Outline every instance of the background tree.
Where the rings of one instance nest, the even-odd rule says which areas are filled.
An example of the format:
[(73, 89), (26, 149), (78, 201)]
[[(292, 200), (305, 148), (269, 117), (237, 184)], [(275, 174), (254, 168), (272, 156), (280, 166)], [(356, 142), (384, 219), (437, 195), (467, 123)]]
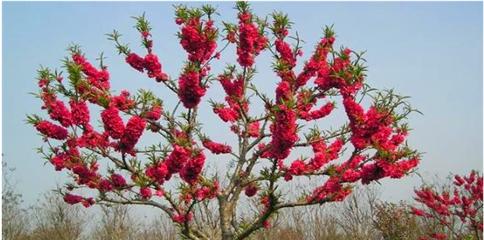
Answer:
[(142, 226), (137, 239), (148, 240), (176, 240), (178, 236), (177, 235), (177, 230), (172, 223), (170, 219), (163, 215), (156, 218), (147, 224)]
[(101, 206), (102, 214), (101, 224), (99, 224), (95, 230), (95, 236), (100, 240), (131, 240), (138, 239), (138, 227), (136, 223), (132, 218), (129, 213), (129, 208), (124, 205), (117, 205), (113, 206)]
[(420, 204), (410, 208), (414, 215), (418, 216), (427, 221), (432, 221), (438, 223), (437, 227), (425, 233), (429, 236), (420, 239), (472, 239), (477, 240), (482, 239), (483, 223), (483, 178), (481, 174), (475, 171), (471, 171), (468, 176), (463, 176), (455, 175), (452, 185), (445, 185), (441, 187), (426, 185), (415, 191), (416, 194), (415, 199)]
[[(236, 5), (238, 24), (224, 23), (222, 32), (215, 23), (216, 10), (207, 4), (200, 8), (192, 8), (182, 5), (175, 7), (175, 21), (180, 27), (178, 34), (181, 46), (187, 53), (187, 60), (176, 80), (164, 72), (158, 56), (154, 52), (150, 25), (145, 16), (136, 17), (136, 28), (141, 34), (142, 45), (148, 52), (142, 57), (121, 42), (121, 35), (116, 31), (108, 35), (130, 66), (168, 88), (179, 101), (175, 106), (165, 106), (162, 100), (149, 91), (140, 89), (136, 94), (125, 90), (118, 94), (111, 90), (109, 72), (101, 55), (98, 68), (89, 62), (78, 46), (69, 47), (70, 55), (64, 61), (65, 74), (45, 68), (39, 70), (39, 97), (51, 121), (36, 115), (29, 116), (28, 121), (40, 132), (46, 144), (38, 152), (59, 171), (67, 171), (74, 181), (67, 183), (62, 191), (65, 201), (70, 204), (82, 204), (87, 207), (97, 203), (149, 205), (166, 213), (178, 227), (182, 236), (189, 239), (210, 239), (215, 231), (220, 239), (243, 239), (263, 228), (269, 228), (279, 212), (286, 208), (317, 205), (344, 200), (358, 183), (367, 184), (383, 178), (402, 178), (419, 164), (419, 154), (404, 142), (409, 130), (404, 120), (413, 110), (405, 99), (390, 90), (378, 91), (365, 84), (365, 68), (363, 55), (348, 48), (334, 48), (335, 36), (332, 27), (326, 27), (321, 40), (307, 60), (296, 70), (298, 61), (303, 54), (300, 48), (302, 42), (297, 33), (291, 31), (291, 23), (287, 15), (277, 12), (263, 18), (255, 16), (246, 2), (238, 2)], [(224, 102), (209, 101), (214, 112), (234, 135), (237, 143), (233, 146), (210, 139), (209, 133), (205, 132), (199, 115), (205, 94), (211, 84), (220, 84), (225, 92)], [(256, 73), (255, 59), (263, 52), (273, 57), (273, 69), (278, 82), (273, 98), (258, 90), (254, 77)], [(211, 66), (230, 45), (236, 49), (237, 64), (229, 64), (224, 72), (217, 75), (211, 74)], [(341, 106), (341, 115), (348, 119), (340, 125), (324, 130), (318, 127), (323, 120), (336, 112), (336, 106)], [(206, 154), (213, 158), (220, 154), (230, 158), (222, 172), (210, 171), (206, 168)], [(197, 223), (196, 218), (203, 219), (204, 204), (217, 210), (216, 230)], [(290, 195), (295, 178), (318, 182), (316, 188), (304, 188)], [(161, 141), (143, 147), (139, 142), (141, 136), (154, 133)], [(258, 204), (252, 214), (240, 214), (249, 201)], [(303, 150), (311, 152), (309, 157), (295, 155)], [(223, 47), (217, 48), (221, 32)], [(98, 118), (102, 124), (100, 128), (93, 124)]]
[(87, 228), (88, 218), (87, 214), (82, 210), (81, 206), (70, 206), (60, 199), (58, 194), (52, 192), (45, 195), (38, 205), (32, 207), (30, 217), (30, 221), (33, 226), (30, 236), (30, 239), (48, 240), (54, 239), (53, 238), (61, 240), (79, 240), (84, 239)]
[(374, 207), (372, 217), (373, 223), (373, 227), (380, 232), (382, 239), (393, 239), (406, 240), (419, 239), (426, 232), (436, 228), (439, 225), (432, 221), (431, 222), (421, 221), (415, 216), (408, 211), (408, 204), (402, 202), (398, 203), (378, 202)]
[(378, 201), (378, 193), (375, 188), (367, 187), (360, 187), (355, 189), (352, 195), (340, 203), (329, 204), (323, 208), (316, 206), (308, 206), (300, 208), (294, 208), (286, 209), (277, 215), (277, 219), (274, 219), (273, 227), (263, 232), (257, 233), (253, 239), (303, 239), (326, 240), (351, 239), (368, 240), (381, 239), (382, 235), (372, 222), (375, 213), (374, 209)]
[(14, 185), (11, 181), (10, 175), (15, 169), (9, 169), (6, 162), (2, 162), (3, 171), (2, 172), (2, 238), (8, 240), (16, 240), (25, 239), (26, 236), (29, 230), (29, 227), (27, 219), (27, 215), (25, 209), (21, 208), (21, 202), (22, 204), (21, 195), (16, 190)]
[(378, 192), (373, 188), (360, 188), (355, 190), (353, 194), (350, 196), (342, 203), (338, 212), (334, 214), (334, 218), (336, 218), (338, 224), (345, 234), (345, 239), (378, 239), (380, 236), (379, 232), (373, 227), (372, 221), (375, 207), (378, 203)]

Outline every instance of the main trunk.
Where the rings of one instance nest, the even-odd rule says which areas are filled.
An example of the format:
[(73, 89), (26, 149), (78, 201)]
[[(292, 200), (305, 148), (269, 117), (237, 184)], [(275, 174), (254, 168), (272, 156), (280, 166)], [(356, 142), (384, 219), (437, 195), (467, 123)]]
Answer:
[(221, 228), (222, 240), (232, 240), (234, 237), (234, 231), (232, 228), (231, 223), (232, 221), (234, 208), (232, 203), (228, 202), (226, 198), (220, 198), (219, 201), (220, 226)]

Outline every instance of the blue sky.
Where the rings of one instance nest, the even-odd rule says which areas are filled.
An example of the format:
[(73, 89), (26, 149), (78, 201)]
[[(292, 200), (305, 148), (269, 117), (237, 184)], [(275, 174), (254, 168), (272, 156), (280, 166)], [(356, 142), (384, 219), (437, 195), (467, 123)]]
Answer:
[[(257, 14), (262, 15), (278, 10), (288, 13), (300, 35), (306, 41), (304, 49), (306, 58), (321, 35), (323, 26), (333, 24), (337, 34), (337, 43), (358, 50), (367, 50), (366, 58), (369, 69), (367, 81), (376, 88), (395, 88), (398, 92), (412, 97), (410, 102), (425, 115), (412, 115), (409, 120), (413, 130), (409, 139), (410, 144), (425, 153), (419, 169), (424, 176), (446, 176), (449, 172), (465, 173), (472, 169), (482, 169), (482, 78), (482, 34), (482, 2), (450, 2), (362, 3), (308, 2), (304, 3), (278, 2), (258, 2), (251, 5)], [(116, 29), (124, 34), (123, 41), (130, 42), (133, 49), (140, 51), (138, 37), (130, 17), (145, 13), (152, 23), (155, 48), (161, 59), (167, 72), (175, 76), (185, 57), (175, 35), (177, 28), (173, 20), (172, 3), (135, 3), (93, 2), (74, 3), (62, 2), (4, 2), (3, 7), (3, 137), (3, 158), (10, 167), (16, 167), (15, 176), (18, 191), (23, 194), (26, 204), (32, 204), (43, 193), (63, 182), (64, 175), (58, 174), (37, 155), (34, 148), (41, 145), (41, 140), (29, 125), (24, 123), (26, 114), (40, 113), (40, 102), (27, 93), (36, 91), (36, 71), (40, 65), (56, 68), (61, 66), (61, 60), (67, 53), (65, 49), (71, 43), (78, 43), (92, 61), (102, 51), (107, 58), (106, 63), (111, 71), (113, 90), (147, 88), (152, 89), (170, 104), (171, 99), (166, 90), (130, 69), (116, 53), (114, 46), (104, 35)], [(420, 183), (419, 177), (413, 176), (401, 181), (384, 181), (380, 187), (384, 198), (393, 201), (410, 198), (413, 188)], [(269, 56), (261, 56), (257, 84), (269, 92), (278, 81), (272, 74), (261, 69), (270, 66)], [(213, 3), (221, 14), (218, 20), (233, 21), (235, 13), (231, 3)], [(214, 88), (206, 99), (221, 96), (220, 89)], [(219, 123), (206, 123), (208, 131), (216, 132)], [(213, 65), (216, 73), (224, 64)], [(214, 133), (220, 139), (226, 135)], [(227, 55), (233, 60), (233, 52)]]

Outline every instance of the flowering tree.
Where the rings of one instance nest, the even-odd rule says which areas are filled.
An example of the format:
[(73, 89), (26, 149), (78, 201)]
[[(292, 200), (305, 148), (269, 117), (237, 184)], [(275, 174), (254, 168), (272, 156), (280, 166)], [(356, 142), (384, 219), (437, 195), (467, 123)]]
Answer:
[(422, 205), (419, 207), (411, 207), (412, 213), (425, 219), (435, 220), (440, 223), (442, 229), (437, 229), (421, 239), (435, 239), (446, 240), (450, 235), (451, 239), (482, 239), (483, 221), (483, 178), (479, 173), (472, 171), (469, 175), (462, 177), (455, 174), (453, 185), (450, 189), (439, 191), (429, 186), (425, 186), (418, 190), (415, 190), (416, 195), (415, 200)]
[[(256, 18), (245, 1), (236, 3), (238, 24), (223, 23), (223, 32), (214, 23), (215, 9), (209, 6), (198, 8), (176, 7), (176, 23), (180, 28), (178, 35), (182, 47), (187, 53), (187, 60), (176, 80), (164, 72), (158, 56), (154, 52), (150, 25), (144, 16), (136, 17), (136, 26), (147, 53), (143, 56), (130, 50), (121, 40), (121, 35), (116, 31), (109, 35), (119, 52), (133, 69), (160, 83), (160, 87), (167, 87), (179, 101), (176, 106), (164, 106), (162, 100), (149, 91), (141, 90), (134, 94), (125, 90), (116, 95), (110, 88), (110, 75), (107, 67), (101, 59), (99, 67), (95, 67), (76, 46), (69, 47), (70, 55), (64, 61), (67, 80), (59, 72), (44, 68), (39, 70), (39, 96), (51, 120), (46, 120), (36, 115), (29, 116), (28, 120), (42, 135), (47, 146), (38, 151), (59, 171), (69, 172), (73, 180), (60, 190), (66, 203), (88, 206), (98, 203), (149, 205), (158, 208), (170, 216), (180, 229), (180, 234), (189, 239), (207, 239), (206, 229), (196, 224), (197, 206), (215, 201), (220, 239), (244, 239), (258, 229), (270, 227), (270, 220), (280, 209), (340, 201), (350, 194), (353, 186), (359, 182), (366, 184), (384, 178), (400, 178), (416, 167), (419, 161), (419, 154), (404, 143), (409, 129), (404, 121), (413, 110), (403, 98), (390, 91), (376, 91), (365, 84), (365, 69), (363, 55), (347, 48), (335, 49), (335, 36), (331, 27), (325, 27), (324, 35), (300, 70), (296, 71), (297, 61), (303, 56), (298, 35), (290, 36), (291, 24), (286, 14), (275, 12), (265, 19)], [(204, 96), (211, 84), (221, 84), (226, 94), (223, 102), (210, 101), (213, 111), (234, 135), (238, 143), (232, 146), (212, 140), (202, 127), (198, 114)], [(272, 54), (274, 77), (278, 83), (274, 99), (260, 91), (253, 79), (255, 73), (255, 60), (261, 53)], [(217, 60), (228, 46), (236, 47), (237, 62), (216, 76), (211, 74), (211, 64)], [(316, 124), (334, 112), (337, 104), (341, 104), (348, 121), (328, 130), (320, 130)], [(207, 153), (211, 159), (220, 153), (231, 158), (223, 172), (208, 172), (205, 163)], [(292, 195), (288, 185), (296, 178), (317, 180), (319, 187)], [(251, 216), (240, 216), (237, 210), (246, 199), (256, 199), (259, 211)], [(161, 141), (148, 146), (140, 146), (138, 140), (149, 131), (158, 135)], [(293, 157), (302, 148), (311, 151), (311, 157)], [(264, 107), (264, 111), (258, 114), (248, 110), (254, 103)], [(96, 108), (100, 111), (101, 127), (93, 126)], [(365, 110), (364, 102), (370, 106)]]

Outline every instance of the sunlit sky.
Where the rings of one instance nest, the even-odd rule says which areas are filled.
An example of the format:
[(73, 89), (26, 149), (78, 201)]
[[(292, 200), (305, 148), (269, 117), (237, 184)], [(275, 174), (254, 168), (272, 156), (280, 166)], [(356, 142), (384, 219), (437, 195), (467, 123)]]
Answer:
[[(409, 140), (410, 145), (425, 153), (418, 171), (425, 177), (446, 176), (450, 173), (465, 173), (472, 169), (482, 169), (482, 81), (483, 77), (482, 38), (482, 2), (453, 2), (360, 3), (310, 2), (302, 3), (280, 2), (258, 2), (251, 5), (259, 16), (278, 10), (288, 13), (299, 35), (306, 41), (303, 49), (306, 57), (321, 36), (323, 26), (333, 24), (337, 35), (337, 45), (344, 45), (360, 51), (365, 50), (368, 69), (368, 83), (377, 88), (394, 88), (401, 94), (411, 96), (410, 103), (424, 113), (411, 115), (409, 121), (412, 131)], [(123, 33), (123, 40), (130, 43), (134, 50), (141, 51), (131, 17), (145, 13), (152, 23), (155, 48), (167, 72), (175, 77), (185, 59), (185, 53), (179, 45), (175, 34), (178, 28), (173, 19), (172, 3), (131, 3), (97, 2), (70, 3), (66, 2), (3, 2), (3, 9), (3, 155), (3, 160), (16, 169), (12, 176), (27, 205), (34, 204), (41, 194), (63, 183), (65, 175), (58, 174), (50, 165), (46, 165), (34, 149), (43, 143), (32, 127), (25, 123), (26, 114), (40, 113), (40, 102), (28, 93), (37, 91), (36, 72), (40, 65), (60, 69), (62, 58), (67, 55), (66, 47), (71, 43), (80, 44), (87, 57), (94, 60), (101, 51), (107, 57), (106, 62), (111, 72), (112, 85), (114, 90), (150, 88), (168, 103), (174, 101), (173, 96), (159, 85), (129, 68), (117, 54), (113, 44), (103, 35), (116, 29)], [(420, 178), (415, 175), (401, 180), (385, 180), (379, 187), (384, 198), (391, 201), (411, 199), (412, 189), (420, 184)], [(255, 81), (263, 89), (270, 91), (278, 80), (271, 71), (264, 71), (270, 64), (270, 55), (262, 55), (258, 67), (260, 72)], [(222, 16), (217, 16), (217, 20), (234, 21), (235, 11), (232, 3), (214, 2)], [(201, 113), (211, 119), (203, 124), (222, 142), (225, 135), (219, 132), (221, 122)], [(222, 93), (220, 88), (209, 89), (209, 97), (221, 99)], [(214, 64), (214, 73), (220, 72), (225, 62)], [(230, 59), (234, 60), (232, 52), (227, 54)]]

